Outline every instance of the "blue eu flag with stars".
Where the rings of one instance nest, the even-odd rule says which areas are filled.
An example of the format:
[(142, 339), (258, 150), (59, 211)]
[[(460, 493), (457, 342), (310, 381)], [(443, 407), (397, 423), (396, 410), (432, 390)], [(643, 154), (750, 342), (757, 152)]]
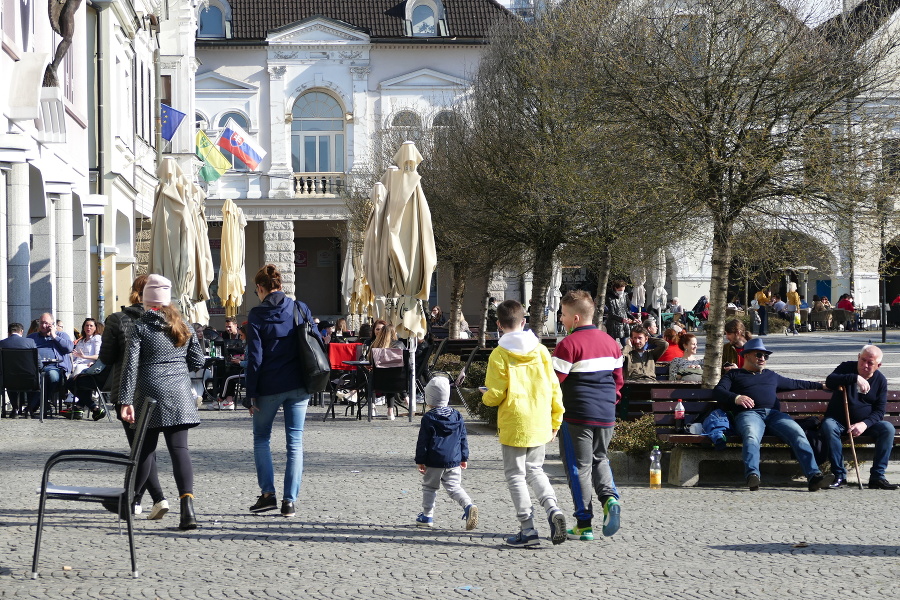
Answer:
[(187, 115), (164, 104), (161, 104), (161, 134), (164, 139), (170, 141), (174, 135), (177, 129), (185, 117)]

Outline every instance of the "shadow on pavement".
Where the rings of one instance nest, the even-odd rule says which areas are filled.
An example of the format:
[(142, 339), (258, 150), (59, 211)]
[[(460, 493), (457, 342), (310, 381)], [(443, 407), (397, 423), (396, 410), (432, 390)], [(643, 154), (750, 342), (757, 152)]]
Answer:
[(785, 554), (800, 555), (804, 554), (823, 555), (858, 556), (878, 556), (883, 557), (900, 556), (900, 546), (891, 545), (867, 544), (846, 544), (803, 542), (787, 543), (741, 544), (710, 546), (711, 549), (736, 552), (751, 552), (765, 554)]

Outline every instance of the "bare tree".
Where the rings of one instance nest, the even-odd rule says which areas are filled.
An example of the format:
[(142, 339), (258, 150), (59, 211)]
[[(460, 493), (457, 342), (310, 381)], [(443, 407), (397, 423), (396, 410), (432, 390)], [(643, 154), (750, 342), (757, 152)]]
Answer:
[[(712, 277), (710, 293), (711, 314), (703, 382), (711, 387), (718, 379), (728, 279), (738, 220), (754, 215), (791, 215), (798, 220), (813, 215), (817, 220), (854, 219), (859, 199), (844, 197), (837, 206), (821, 202), (822, 194), (805, 178), (801, 151), (810, 133), (827, 130), (836, 146), (857, 149), (873, 142), (871, 134), (885, 114), (871, 108), (892, 78), (887, 59), (897, 45), (896, 36), (877, 27), (883, 20), (884, 3), (871, 1), (854, 18), (832, 21), (815, 30), (797, 9), (764, 0), (695, 0), (679, 5), (645, 2), (626, 4), (575, 1), (567, 4), (570, 10), (578, 10), (587, 35), (596, 42), (592, 69), (584, 71), (615, 107), (616, 124), (637, 130), (654, 162), (644, 166), (660, 171), (662, 178), (684, 191), (680, 201), (705, 215), (712, 228)], [(853, 152), (834, 157), (849, 166)], [(822, 210), (833, 210), (835, 215), (825, 216)]]

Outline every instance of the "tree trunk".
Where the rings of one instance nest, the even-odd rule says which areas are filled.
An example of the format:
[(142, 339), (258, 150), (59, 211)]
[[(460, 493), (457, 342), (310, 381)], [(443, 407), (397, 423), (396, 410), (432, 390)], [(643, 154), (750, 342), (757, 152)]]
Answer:
[(452, 263), (453, 275), (453, 283), (450, 298), (450, 309), (448, 327), (448, 337), (456, 340), (459, 336), (459, 323), (462, 312), (462, 305), (465, 293), (468, 270), (462, 263)]
[(711, 264), (712, 268), (709, 300), (710, 306), (709, 317), (706, 327), (706, 343), (702, 382), (704, 388), (713, 388), (720, 379), (725, 317), (727, 304), (727, 289), (732, 250), (732, 224), (722, 219), (716, 219), (714, 224), (712, 258)]
[(492, 278), (493, 268), (488, 273), (485, 285), (482, 307), (481, 324), (480, 330), (478, 336), (478, 343), (480, 347), (485, 347), (486, 341), (486, 334), (488, 322), (488, 315), (490, 303), (490, 285)]
[(611, 267), (611, 254), (608, 249), (602, 251), (597, 272), (597, 293), (594, 299), (595, 309), (593, 325), (600, 327), (604, 315), (605, 299), (605, 295)]
[(530, 327), (537, 337), (542, 337), (546, 318), (545, 312), (547, 293), (552, 278), (553, 260), (554, 250), (549, 250), (542, 248), (536, 248), (532, 283), (532, 296), (530, 302)]

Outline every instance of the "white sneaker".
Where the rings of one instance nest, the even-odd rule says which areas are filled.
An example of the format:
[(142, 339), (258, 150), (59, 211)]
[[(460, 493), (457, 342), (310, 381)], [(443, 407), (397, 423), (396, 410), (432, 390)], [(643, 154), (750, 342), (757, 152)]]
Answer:
[(226, 401), (228, 400), (221, 402), (220, 410), (231, 410), (233, 411), (235, 409), (233, 401)]
[(149, 520), (157, 520), (161, 519), (167, 513), (169, 509), (169, 505), (166, 499), (164, 499), (154, 504), (147, 518)]
[(133, 513), (134, 515), (138, 515), (142, 513), (142, 505), (139, 503), (135, 503), (133, 507)]
[(388, 412), (388, 419), (392, 421), (396, 419), (394, 409), (389, 409)]

